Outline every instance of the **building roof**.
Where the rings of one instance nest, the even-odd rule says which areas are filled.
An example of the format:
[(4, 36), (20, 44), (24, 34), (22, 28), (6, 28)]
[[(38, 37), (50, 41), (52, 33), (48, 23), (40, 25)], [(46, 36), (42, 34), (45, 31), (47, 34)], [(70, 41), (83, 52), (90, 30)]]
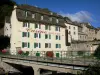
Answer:
[(78, 32), (79, 35), (88, 35), (83, 32)]
[[(28, 21), (32, 22), (43, 23), (47, 24), (56, 25), (63, 27), (66, 27), (64, 23), (65, 22), (63, 17), (62, 16), (57, 14), (58, 13), (53, 12), (46, 8), (41, 8), (37, 7), (24, 4), (20, 5), (18, 5), (17, 8), (17, 19), (20, 21)], [(44, 16), (47, 18), (47, 20), (46, 21), (42, 20), (42, 22), (40, 19), (42, 14)], [(27, 18), (22, 15), (25, 14), (23, 11), (27, 11), (29, 16), (31, 17), (27, 17)], [(36, 13), (37, 17), (38, 18), (34, 19), (32, 17), (32, 13)], [(49, 18), (47, 17), (52, 17), (53, 19), (53, 20), (51, 23), (48, 19)], [(56, 21), (57, 18), (59, 21), (59, 23), (53, 22)]]
[(89, 23), (80, 23), (83, 24), (88, 28), (91, 29), (95, 29), (95, 27), (94, 27)]
[(64, 17), (65, 20), (67, 24), (68, 24), (80, 27), (82, 28), (81, 23), (80, 23), (76, 21), (73, 22), (69, 17)]

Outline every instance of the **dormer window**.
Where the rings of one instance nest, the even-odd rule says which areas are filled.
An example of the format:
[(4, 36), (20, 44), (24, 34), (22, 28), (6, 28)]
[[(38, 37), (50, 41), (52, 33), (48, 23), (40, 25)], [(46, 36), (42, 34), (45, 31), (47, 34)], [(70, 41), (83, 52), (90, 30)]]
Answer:
[(30, 23), (28, 22), (23, 22), (23, 27), (28, 27), (29, 28), (30, 27)]
[(51, 11), (51, 15), (53, 15), (53, 13)]
[(50, 21), (52, 21), (52, 17), (50, 17)]
[(43, 20), (43, 16), (41, 16), (41, 20)]
[(35, 14), (32, 14), (32, 18), (35, 18)]
[(25, 11), (25, 17), (27, 17), (27, 11)]
[(56, 19), (56, 22), (59, 23), (59, 21), (60, 20)]

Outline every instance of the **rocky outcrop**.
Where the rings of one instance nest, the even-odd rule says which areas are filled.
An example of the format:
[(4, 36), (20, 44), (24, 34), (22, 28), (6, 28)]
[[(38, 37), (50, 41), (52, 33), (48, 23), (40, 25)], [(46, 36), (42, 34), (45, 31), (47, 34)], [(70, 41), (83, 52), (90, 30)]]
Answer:
[(0, 67), (0, 75), (3, 74), (5, 74), (5, 70), (4, 69)]

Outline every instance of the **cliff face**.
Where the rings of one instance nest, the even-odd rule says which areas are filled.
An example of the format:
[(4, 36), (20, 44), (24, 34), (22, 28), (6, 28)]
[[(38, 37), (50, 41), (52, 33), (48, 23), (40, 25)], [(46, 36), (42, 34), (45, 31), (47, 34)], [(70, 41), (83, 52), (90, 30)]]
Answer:
[(0, 75), (3, 74), (5, 74), (5, 70), (4, 69), (0, 67)]
[(4, 27), (0, 29), (0, 35), (4, 35)]

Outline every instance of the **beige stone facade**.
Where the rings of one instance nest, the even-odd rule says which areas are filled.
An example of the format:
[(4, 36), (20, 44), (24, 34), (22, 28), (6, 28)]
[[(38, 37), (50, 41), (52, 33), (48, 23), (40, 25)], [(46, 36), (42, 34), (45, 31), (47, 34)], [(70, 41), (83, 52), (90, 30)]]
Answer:
[(95, 28), (91, 25), (88, 23), (83, 23), (81, 24), (82, 26), (82, 32), (83, 32), (87, 35), (86, 39), (88, 40), (86, 41), (93, 41), (94, 40), (96, 35), (95, 32)]

